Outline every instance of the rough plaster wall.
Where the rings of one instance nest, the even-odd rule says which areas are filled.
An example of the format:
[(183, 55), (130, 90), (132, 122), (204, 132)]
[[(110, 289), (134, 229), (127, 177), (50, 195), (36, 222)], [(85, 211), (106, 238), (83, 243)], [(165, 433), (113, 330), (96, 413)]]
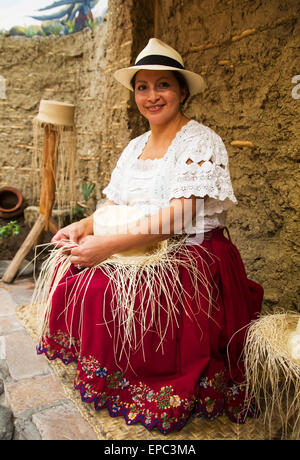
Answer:
[[(293, 99), (291, 78), (300, 73), (298, 56), (299, 50), (299, 7), (297, 1), (263, 0), (165, 0), (159, 3), (158, 37), (177, 48), (184, 58), (187, 68), (203, 74), (209, 87), (204, 95), (195, 96), (187, 105), (186, 114), (213, 128), (221, 135), (228, 149), (233, 186), (240, 204), (228, 213), (228, 223), (233, 240), (240, 250), (249, 276), (265, 287), (265, 306), (297, 309), (299, 295), (297, 247), (299, 199), (297, 162), (299, 157), (299, 99)], [(147, 126), (135, 109), (132, 94), (112, 79), (114, 70), (132, 64), (137, 54), (153, 35), (153, 4), (145, 0), (110, 0), (106, 40), (100, 30), (93, 35), (89, 31), (69, 37), (28, 40), (12, 38), (0, 38), (0, 74), (7, 78), (7, 100), (0, 100), (0, 136), (0, 178), (3, 183), (12, 182), (30, 196), (29, 180), (30, 150), (32, 143), (31, 120), (37, 111), (40, 98), (67, 100), (77, 104), (78, 147), (80, 158), (78, 181), (87, 180), (97, 183), (95, 199), (103, 198), (101, 192), (109, 180), (112, 169), (128, 141), (145, 130)], [(247, 140), (253, 142), (253, 148), (238, 148), (231, 145), (232, 140)]]
[(104, 197), (101, 192), (108, 182), (112, 171), (119, 156), (124, 147), (140, 128), (145, 126), (132, 103), (132, 94), (113, 79), (114, 71), (133, 62), (141, 39), (144, 46), (148, 39), (148, 31), (153, 29), (152, 2), (145, 0), (110, 0), (107, 21), (92, 33), (89, 29), (73, 35), (64, 37), (35, 37), (31, 39), (19, 37), (0, 37), (0, 75), (5, 78), (6, 88), (6, 99), (0, 99), (0, 186), (13, 185), (20, 189), (28, 203), (32, 205), (31, 170), (31, 159), (33, 147), (32, 119), (37, 115), (40, 99), (64, 101), (76, 104), (75, 120), (77, 131), (77, 149), (78, 159), (77, 180), (78, 198), (82, 198), (80, 190), (82, 182), (87, 181), (96, 183), (95, 194), (88, 204), (93, 208), (97, 200)]
[(150, 0), (109, 0), (108, 7), (109, 12), (108, 16), (107, 47), (106, 87), (104, 104), (106, 116), (106, 125), (103, 135), (103, 140), (101, 152), (100, 180), (101, 191), (109, 181), (111, 173), (122, 151), (130, 140), (145, 130), (146, 124), (136, 109), (132, 93), (117, 82), (113, 76), (115, 70), (134, 64), (135, 58), (141, 47), (145, 46), (153, 31), (153, 6)]
[[(158, 3), (158, 37), (178, 49), (184, 57), (186, 67), (203, 74), (207, 82), (208, 89), (204, 95), (195, 96), (187, 105), (186, 114), (215, 129), (223, 138), (228, 150), (233, 184), (239, 205), (228, 213), (228, 225), (234, 242), (240, 250), (249, 276), (265, 287), (265, 307), (298, 308), (299, 292), (298, 274), (299, 260), (297, 249), (299, 198), (298, 188), (299, 130), (299, 99), (293, 99), (291, 78), (300, 73), (297, 61), (297, 51), (299, 47), (299, 7), (297, 1), (235, 0), (166, 0)], [(103, 159), (101, 173), (106, 184), (117, 159), (128, 141), (145, 130), (148, 126), (137, 113), (132, 95), (113, 81), (112, 70), (132, 64), (137, 54), (153, 35), (153, 3), (149, 2), (110, 0), (111, 17), (108, 33), (108, 60), (110, 67), (106, 71), (112, 86), (108, 86), (106, 106), (108, 124), (105, 136), (109, 143), (107, 151), (102, 150)], [(253, 148), (238, 148), (231, 145), (232, 140), (246, 140), (253, 143)]]
[[(300, 30), (300, 3), (295, 0), (238, 0), (191, 0), (187, 2), (178, 0), (167, 0), (160, 3), (159, 26), (159, 38), (176, 47), (183, 56), (187, 68), (203, 74), (207, 84), (207, 90), (204, 95), (195, 96), (188, 104), (186, 114), (213, 128), (223, 139), (229, 152), (231, 176), (239, 205), (228, 213), (228, 225), (234, 242), (240, 250), (249, 276), (263, 284), (265, 291), (265, 305), (270, 307), (299, 308), (299, 223), (299, 185), (300, 99), (292, 98), (292, 77), (300, 73), (299, 60)], [(239, 148), (231, 145), (232, 140), (245, 140), (253, 142), (253, 148)]]
[(23, 194), (28, 204), (32, 204), (31, 171), (31, 160), (33, 148), (33, 139), (32, 120), (38, 112), (40, 99), (63, 101), (72, 103), (76, 105), (75, 118), (77, 133), (77, 151), (78, 155), (77, 182), (78, 198), (81, 198), (80, 188), (83, 181), (98, 182), (99, 168), (99, 160), (102, 139), (101, 135), (105, 121), (103, 106), (105, 87), (105, 56), (106, 22), (92, 32), (88, 29), (74, 35), (58, 37), (56, 36), (28, 38), (18, 37), (0, 37), (0, 74), (5, 78), (6, 88), (6, 98), (0, 100), (0, 186), (8, 185), (17, 187)]
[(126, 1), (126, 6), (124, 6), (125, 1), (109, 0), (108, 7), (107, 42), (106, 53), (105, 85), (105, 89), (102, 110), (105, 114), (104, 118), (105, 122), (102, 133), (101, 155), (99, 173), (99, 186), (97, 192), (98, 198), (106, 198), (101, 192), (110, 180), (111, 173), (122, 150), (131, 138), (130, 131), (128, 128), (128, 118), (127, 114), (129, 101), (129, 91), (116, 82), (113, 76), (114, 71), (122, 67), (126, 67), (130, 64), (130, 60), (132, 41), (132, 26), (130, 16), (131, 0)]

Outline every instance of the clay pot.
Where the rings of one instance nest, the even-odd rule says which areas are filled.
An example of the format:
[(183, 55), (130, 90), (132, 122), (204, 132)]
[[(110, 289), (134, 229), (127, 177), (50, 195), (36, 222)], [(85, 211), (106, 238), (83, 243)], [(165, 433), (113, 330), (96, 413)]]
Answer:
[(2, 187), (0, 190), (0, 217), (6, 219), (10, 219), (18, 216), (23, 213), (24, 201), (23, 197), (20, 191), (15, 188), (11, 187)]

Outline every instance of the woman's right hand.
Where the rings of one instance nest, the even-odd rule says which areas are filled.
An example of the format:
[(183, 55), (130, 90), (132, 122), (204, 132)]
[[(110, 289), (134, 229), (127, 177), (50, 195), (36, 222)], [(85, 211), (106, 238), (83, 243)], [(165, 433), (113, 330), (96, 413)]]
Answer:
[(62, 247), (66, 240), (72, 243), (79, 244), (82, 239), (89, 235), (93, 235), (93, 216), (89, 216), (89, 217), (73, 223), (59, 230), (54, 236), (51, 241), (54, 244), (58, 247)]
[[(93, 235), (93, 213), (92, 215), (77, 222), (71, 224), (59, 230), (54, 236), (51, 241), (57, 247), (62, 247), (66, 241), (73, 243), (78, 246), (82, 239), (89, 235)], [(107, 199), (102, 206), (117, 205), (117, 203)]]

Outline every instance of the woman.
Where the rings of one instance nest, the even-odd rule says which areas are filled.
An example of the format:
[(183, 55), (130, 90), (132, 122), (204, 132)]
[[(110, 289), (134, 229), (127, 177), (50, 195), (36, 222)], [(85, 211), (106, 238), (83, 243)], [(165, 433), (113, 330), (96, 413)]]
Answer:
[[(236, 202), (229, 175), (227, 152), (221, 139), (213, 130), (183, 115), (181, 109), (187, 97), (203, 90), (204, 84), (201, 76), (184, 69), (181, 57), (175, 50), (157, 39), (152, 39), (139, 55), (134, 66), (117, 71), (114, 77), (125, 86), (134, 91), (136, 104), (140, 112), (149, 122), (150, 130), (129, 143), (122, 153), (112, 174), (111, 181), (103, 191), (108, 198), (104, 205), (133, 205), (143, 210), (145, 217), (138, 228), (123, 235), (93, 236), (93, 215), (63, 228), (52, 238), (57, 247), (67, 240), (77, 243), (70, 251), (72, 264), (69, 271), (58, 284), (53, 295), (48, 329), (42, 338), (38, 352), (46, 354), (51, 359), (60, 358), (67, 364), (72, 361), (78, 362), (75, 388), (80, 390), (83, 401), (93, 403), (97, 409), (106, 407), (112, 416), (123, 415), (128, 424), (140, 422), (148, 429), (156, 427), (164, 434), (183, 427), (191, 414), (213, 418), (225, 411), (232, 421), (243, 423), (247, 415), (253, 415), (253, 407), (246, 403), (243, 388), (244, 377), (241, 357), (247, 325), (260, 313), (263, 291), (259, 285), (248, 279), (237, 248), (223, 235), (226, 210)], [(75, 279), (82, 269), (100, 264), (114, 254), (158, 243), (180, 233), (188, 234), (184, 244), (196, 263), (200, 297), (190, 296), (194, 289), (187, 267), (178, 260), (178, 280), (170, 279), (169, 287), (174, 296), (173, 303), (176, 319), (175, 323), (169, 321), (164, 293), (160, 293), (160, 304), (144, 337), (143, 345), (132, 350), (130, 361), (127, 354), (117, 359), (108, 325), (114, 322), (109, 306), (114, 297), (105, 271), (98, 268), (86, 289), (83, 310), (80, 294), (76, 303), (66, 307), (66, 294), (74, 290)], [(141, 323), (139, 304), (137, 300), (133, 322), (134, 327)], [(179, 296), (174, 286), (178, 282), (182, 288)], [(157, 331), (164, 326), (163, 341)], [(121, 340), (123, 325), (118, 324)], [(146, 292), (146, 286), (141, 286), (141, 293)], [(159, 232), (150, 232), (155, 227)]]

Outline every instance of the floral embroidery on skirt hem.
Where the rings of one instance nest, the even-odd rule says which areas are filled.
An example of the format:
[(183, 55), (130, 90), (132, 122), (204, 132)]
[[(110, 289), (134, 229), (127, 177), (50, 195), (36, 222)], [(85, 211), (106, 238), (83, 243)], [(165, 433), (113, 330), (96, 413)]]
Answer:
[[(208, 420), (213, 420), (225, 413), (232, 422), (243, 424), (248, 416), (255, 417), (255, 406), (246, 404), (239, 396), (242, 392), (238, 385), (226, 386), (223, 372), (216, 373), (212, 380), (205, 376), (200, 378), (198, 394), (191, 394), (189, 398), (182, 398), (174, 392), (172, 386), (161, 387), (160, 391), (155, 391), (142, 382), (137, 385), (132, 385), (119, 370), (109, 375), (107, 368), (101, 365), (95, 358), (79, 356), (79, 352), (76, 351), (76, 341), (73, 341), (71, 348), (62, 347), (63, 335), (61, 332), (59, 350), (55, 349), (58, 345), (56, 341), (53, 348), (49, 343), (48, 338), (43, 337), (37, 348), (37, 354), (43, 354), (50, 360), (60, 359), (66, 366), (74, 362), (78, 364), (74, 384), (74, 389), (79, 390), (82, 402), (93, 404), (95, 410), (107, 409), (110, 416), (115, 417), (123, 416), (128, 426), (139, 422), (149, 431), (157, 428), (164, 436), (175, 430), (181, 430), (186, 424), (190, 417), (203, 417)], [(87, 380), (94, 380), (95, 377), (105, 380), (105, 391), (98, 390)], [(128, 396), (122, 399), (121, 394)]]

